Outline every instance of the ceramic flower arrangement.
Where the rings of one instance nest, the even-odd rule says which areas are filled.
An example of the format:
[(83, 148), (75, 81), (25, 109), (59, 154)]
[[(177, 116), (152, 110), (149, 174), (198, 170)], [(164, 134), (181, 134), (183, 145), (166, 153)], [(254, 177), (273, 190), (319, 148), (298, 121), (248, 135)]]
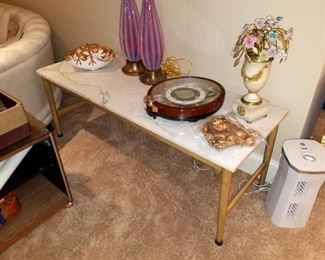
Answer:
[(254, 23), (249, 24), (245, 24), (242, 32), (239, 36), (237, 41), (232, 51), (233, 58), (235, 58), (234, 66), (237, 66), (240, 62), (241, 56), (242, 58), (243, 54), (248, 61), (261, 62), (266, 62), (271, 61), (275, 58), (279, 58), (281, 63), (287, 57), (289, 44), (292, 39), (293, 32), (293, 28), (291, 27), (287, 30), (280, 27), (279, 23), (284, 17), (276, 17), (268, 16), (265, 18), (259, 18), (255, 19)]

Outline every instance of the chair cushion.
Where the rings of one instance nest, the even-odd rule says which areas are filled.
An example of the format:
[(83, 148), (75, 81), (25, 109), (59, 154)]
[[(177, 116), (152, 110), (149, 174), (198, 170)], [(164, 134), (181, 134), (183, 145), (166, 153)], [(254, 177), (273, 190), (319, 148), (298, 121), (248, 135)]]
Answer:
[[(0, 72), (5, 71), (28, 59), (39, 52), (50, 40), (50, 28), (47, 22), (39, 15), (29, 10), (1, 3), (0, 4), (0, 44), (4, 41), (0, 49)], [(13, 37), (7, 41), (8, 35), (8, 24), (9, 26), (11, 20), (11, 26), (15, 27), (14, 22), (20, 26), (16, 36)]]

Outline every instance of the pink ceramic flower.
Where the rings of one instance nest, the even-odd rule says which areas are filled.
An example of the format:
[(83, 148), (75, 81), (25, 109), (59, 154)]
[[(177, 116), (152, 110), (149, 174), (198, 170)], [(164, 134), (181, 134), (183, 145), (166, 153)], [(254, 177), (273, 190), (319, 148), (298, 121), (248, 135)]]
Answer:
[(293, 32), (293, 27), (290, 27), (287, 32), (285, 38), (288, 40), (292, 40)]
[(245, 37), (244, 42), (245, 48), (249, 49), (254, 47), (254, 45), (256, 41), (256, 37), (252, 35), (249, 35)]

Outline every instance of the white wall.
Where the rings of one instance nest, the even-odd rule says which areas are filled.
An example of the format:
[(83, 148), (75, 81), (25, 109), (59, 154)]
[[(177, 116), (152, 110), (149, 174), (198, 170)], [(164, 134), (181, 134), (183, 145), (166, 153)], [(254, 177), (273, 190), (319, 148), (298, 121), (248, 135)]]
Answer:
[[(274, 103), (291, 111), (280, 127), (274, 152), (273, 159), (277, 161), (279, 157), (281, 145), (285, 138), (299, 138), (321, 73), (325, 55), (325, 0), (319, 0), (224, 0), (157, 0), (156, 2), (164, 35), (167, 55), (186, 58), (191, 60), (193, 64), (192, 75), (199, 75), (214, 79), (222, 83), (227, 90), (242, 93), (246, 93), (240, 78), (240, 67), (233, 68), (233, 60), (230, 53), (233, 45), (244, 24), (252, 21), (257, 17), (264, 17), (270, 14), (284, 17), (282, 24), (285, 28), (294, 27), (294, 35), (287, 61), (280, 64), (274, 62), (269, 80), (266, 87), (259, 93), (265, 98)], [(65, 51), (85, 43), (96, 42), (110, 46), (118, 53), (120, 52), (118, 35), (120, 0), (8, 0), (4, 2), (18, 5), (36, 11), (49, 21), (53, 31), (53, 42), (57, 59), (61, 60)], [(138, 6), (140, 11), (141, 0), (137, 0)]]

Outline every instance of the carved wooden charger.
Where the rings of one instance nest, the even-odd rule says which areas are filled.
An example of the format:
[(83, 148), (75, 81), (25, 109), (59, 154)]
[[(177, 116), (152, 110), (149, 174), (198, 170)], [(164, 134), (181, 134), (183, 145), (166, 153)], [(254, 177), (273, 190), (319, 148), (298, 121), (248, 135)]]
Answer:
[(222, 105), (224, 101), (225, 93), (223, 86), (219, 83), (210, 79), (199, 77), (179, 77), (165, 80), (151, 87), (144, 99), (147, 113), (155, 118), (157, 116), (175, 120), (183, 120), (194, 121), (203, 118), (216, 112)]

